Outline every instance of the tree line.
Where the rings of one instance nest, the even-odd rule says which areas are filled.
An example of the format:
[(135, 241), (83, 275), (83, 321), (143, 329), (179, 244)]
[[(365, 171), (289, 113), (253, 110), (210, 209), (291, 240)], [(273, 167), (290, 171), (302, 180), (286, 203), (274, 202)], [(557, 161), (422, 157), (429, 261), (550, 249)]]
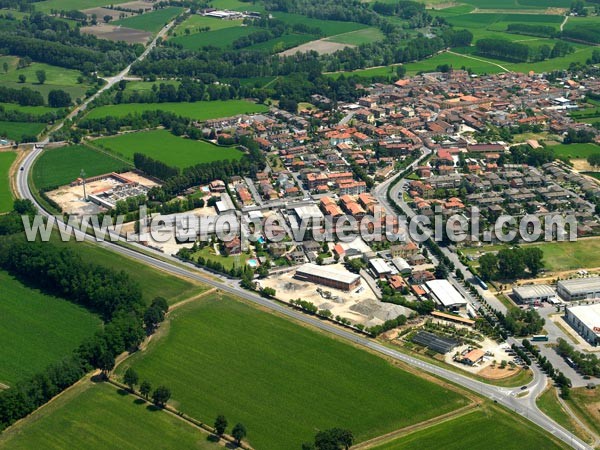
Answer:
[(550, 58), (554, 58), (564, 56), (575, 51), (574, 47), (565, 42), (561, 41), (556, 42), (553, 47), (546, 45), (542, 45), (538, 47), (531, 47), (525, 44), (497, 38), (487, 38), (476, 41), (477, 52), (482, 55), (517, 62), (541, 61)]
[(0, 86), (0, 102), (13, 103), (19, 104), (21, 106), (40, 106), (44, 105), (44, 99), (41, 93), (26, 87), (19, 89), (11, 88), (3, 86)]

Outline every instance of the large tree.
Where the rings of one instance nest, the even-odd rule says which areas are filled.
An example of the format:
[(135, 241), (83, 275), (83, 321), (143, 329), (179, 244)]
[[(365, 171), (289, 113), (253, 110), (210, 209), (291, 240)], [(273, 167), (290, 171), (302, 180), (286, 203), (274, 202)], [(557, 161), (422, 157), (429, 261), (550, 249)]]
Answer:
[(141, 395), (148, 399), (149, 395), (151, 391), (152, 390), (151, 385), (147, 380), (145, 380), (141, 383), (140, 387), (140, 391)]
[(137, 386), (138, 380), (139, 378), (137, 373), (132, 367), (128, 368), (124, 375), (123, 381), (129, 388), (131, 392), (132, 390), (132, 393), (136, 384)]
[(496, 255), (492, 253), (487, 253), (479, 258), (479, 273), (481, 278), (485, 281), (492, 280), (495, 276), (497, 272), (498, 264), (498, 259)]
[(523, 261), (525, 265), (529, 271), (532, 277), (536, 277), (543, 265), (543, 251), (539, 248), (535, 247), (531, 247), (523, 250)]
[(319, 431), (315, 437), (315, 446), (316, 450), (345, 450), (349, 449), (353, 442), (353, 433), (349, 430), (338, 428), (333, 428), (331, 429)]
[(236, 440), (238, 444), (239, 445), (240, 445), (243, 438), (247, 436), (247, 431), (245, 427), (242, 423), (237, 423), (234, 427), (232, 431), (232, 435)]
[(39, 83), (40, 84), (44, 84), (44, 83), (46, 80), (46, 72), (43, 70), (37, 70), (36, 73), (36, 77)]
[(498, 268), (499, 276), (505, 279), (515, 279), (522, 276), (525, 266), (522, 252), (518, 249), (503, 249), (498, 252)]
[(160, 407), (164, 407), (169, 399), (171, 395), (170, 389), (162, 385), (157, 387), (154, 391), (152, 395), (153, 402), (156, 406)]
[(218, 415), (215, 421), (214, 426), (215, 431), (217, 435), (222, 435), (225, 431), (226, 429), (228, 424), (227, 420), (224, 415)]

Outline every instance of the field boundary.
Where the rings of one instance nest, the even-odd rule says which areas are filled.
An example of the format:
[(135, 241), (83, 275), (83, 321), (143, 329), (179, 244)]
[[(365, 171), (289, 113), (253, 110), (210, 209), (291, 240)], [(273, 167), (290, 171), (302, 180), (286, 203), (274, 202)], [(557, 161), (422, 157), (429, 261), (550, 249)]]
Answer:
[(355, 445), (350, 448), (353, 450), (360, 450), (373, 448), (375, 446), (387, 443), (400, 437), (452, 420), (463, 416), (475, 412), (482, 402), (478, 401), (470, 404), (453, 411), (444, 414), (407, 427), (402, 428)]

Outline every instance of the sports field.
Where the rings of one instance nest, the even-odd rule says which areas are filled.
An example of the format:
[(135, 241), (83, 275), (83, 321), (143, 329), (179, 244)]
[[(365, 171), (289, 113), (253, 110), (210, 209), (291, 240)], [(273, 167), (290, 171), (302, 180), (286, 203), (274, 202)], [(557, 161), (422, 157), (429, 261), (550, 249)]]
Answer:
[(377, 447), (373, 450), (418, 450), (440, 448), (447, 450), (496, 450), (542, 449), (547, 450), (564, 448), (552, 438), (534, 425), (527, 421), (513, 416), (500, 408), (489, 408), (480, 409), (459, 417), (408, 435), (386, 444)]
[(550, 147), (554, 152), (556, 156), (566, 156), (575, 159), (584, 159), (591, 155), (600, 153), (600, 146), (592, 143), (584, 143), (582, 144), (565, 144), (557, 145)]
[(133, 161), (134, 153), (142, 153), (170, 165), (182, 168), (190, 167), (197, 164), (222, 160), (230, 160), (239, 159), (244, 155), (241, 151), (231, 147), (220, 147), (207, 142), (187, 139), (175, 136), (166, 130), (155, 130), (151, 131), (124, 134), (114, 137), (102, 138), (94, 141), (94, 145), (100, 146)]
[(173, 400), (180, 410), (198, 419), (212, 422), (218, 414), (223, 413), (231, 423), (242, 422), (248, 430), (248, 440), (255, 449), (293, 449), (312, 439), (317, 430), (337, 426), (352, 430), (357, 442), (445, 413), (466, 404), (466, 399), (455, 392), (431, 383), (393, 366), (384, 359), (235, 300), (215, 294), (185, 305), (172, 313), (166, 336), (152, 342), (146, 352), (135, 355), (118, 368), (121, 376), (129, 365), (135, 367), (141, 378), (147, 378), (154, 384), (162, 382), (171, 387)]
[(0, 121), (0, 137), (2, 137), (21, 142), (25, 136), (32, 137), (36, 136), (43, 131), (46, 125), (45, 123), (29, 122), (16, 122)]
[(233, 116), (240, 114), (247, 114), (265, 112), (269, 109), (267, 106), (243, 100), (234, 100), (222, 101), (218, 100), (214, 101), (183, 103), (133, 103), (102, 106), (91, 111), (87, 114), (86, 118), (101, 118), (109, 116), (118, 117), (122, 117), (128, 114), (159, 110), (171, 112), (182, 116), (201, 121), (206, 120)]
[(11, 151), (4, 152), (0, 152), (0, 214), (12, 210), (13, 201), (13, 197), (10, 190), (9, 177), (9, 170), (16, 157), (16, 153)]
[(124, 27), (142, 30), (142, 31), (155, 32), (159, 31), (162, 27), (171, 21), (175, 17), (183, 11), (183, 8), (175, 7), (168, 7), (139, 15), (130, 17), (112, 22), (115, 25), (119, 25)]
[(112, 156), (92, 149), (82, 145), (74, 145), (53, 149), (45, 150), (36, 162), (33, 168), (32, 177), (35, 186), (39, 189), (65, 185), (76, 180), (80, 175), (82, 168), (87, 176), (89, 177), (120, 170), (128, 166), (127, 163)]
[(101, 327), (101, 320), (89, 311), (66, 300), (46, 295), (21, 283), (4, 271), (0, 271), (0, 316), (4, 325), (0, 329), (0, 340), (3, 344), (0, 348), (0, 383), (11, 385), (42, 370), (51, 363), (59, 361), (77, 348), (84, 338), (91, 336)]
[(0, 437), (0, 447), (19, 449), (43, 448), (48, 449), (70, 449), (102, 450), (110, 448), (128, 449), (135, 450), (141, 446), (145, 449), (176, 449), (215, 450), (223, 448), (207, 441), (207, 434), (203, 433), (185, 422), (165, 412), (148, 407), (147, 404), (105, 383), (96, 384), (86, 380), (68, 391), (5, 432)]

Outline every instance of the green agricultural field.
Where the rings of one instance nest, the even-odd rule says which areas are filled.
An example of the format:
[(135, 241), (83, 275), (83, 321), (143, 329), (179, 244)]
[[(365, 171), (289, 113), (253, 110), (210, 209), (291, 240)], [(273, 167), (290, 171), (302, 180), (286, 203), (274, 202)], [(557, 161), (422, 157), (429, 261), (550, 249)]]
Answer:
[(165, 412), (150, 407), (144, 402), (106, 383), (94, 383), (86, 380), (63, 394), (24, 420), (5, 431), (0, 437), (0, 447), (16, 449), (29, 449), (33, 448), (56, 449), (74, 448), (91, 450), (113, 448), (128, 450), (139, 449), (142, 442), (145, 449), (154, 450), (164, 449), (215, 450), (223, 448), (207, 440), (207, 435), (189, 424)]
[(68, 184), (78, 178), (83, 168), (88, 177), (94, 176), (121, 170), (129, 165), (125, 162), (106, 154), (81, 145), (75, 145), (45, 150), (36, 162), (33, 168), (32, 177), (34, 183), (37, 188), (41, 189)]
[(182, 45), (184, 49), (190, 49), (194, 50), (209, 46), (221, 48), (225, 48), (229, 47), (238, 39), (260, 30), (260, 28), (251, 26), (246, 26), (244, 27), (234, 27), (218, 29), (213, 31), (204, 32), (187, 35), (183, 35), (170, 39), (172, 42)]
[(342, 34), (334, 36), (327, 39), (328, 41), (352, 45), (359, 45), (363, 44), (370, 43), (382, 40), (384, 37), (383, 33), (376, 27), (371, 27), (363, 29)]
[(207, 142), (187, 139), (175, 136), (166, 130), (155, 130), (151, 131), (125, 134), (119, 136), (99, 139), (93, 143), (107, 149), (133, 161), (133, 153), (142, 153), (167, 164), (182, 168), (190, 167), (197, 164), (223, 160), (233, 160), (242, 158), (243, 153), (235, 148), (217, 146)]
[(564, 448), (558, 442), (528, 421), (511, 415), (507, 412), (498, 408), (488, 408), (477, 410), (456, 418), (410, 434), (388, 443), (377, 447), (373, 450), (418, 450), (432, 448), (440, 448), (440, 442), (445, 450), (491, 450), (495, 449), (510, 450), (532, 449), (536, 448), (548, 450)]
[(58, 0), (46, 0), (35, 4), (35, 10), (48, 13), (53, 9), (60, 10), (82, 10), (95, 7), (104, 6), (112, 4), (114, 5), (124, 3), (131, 0)]
[(301, 45), (319, 38), (318, 37), (305, 34), (286, 34), (286, 35), (253, 45), (245, 48), (245, 50), (251, 50), (262, 51), (270, 53), (277, 53)]
[(112, 22), (114, 24), (129, 28), (137, 29), (150, 32), (157, 32), (165, 25), (182, 12), (184, 8), (176, 7), (168, 7), (139, 15), (130, 17)]
[(24, 136), (36, 136), (42, 132), (46, 125), (45, 123), (27, 122), (14, 122), (0, 121), (0, 137), (6, 138), (20, 142)]
[(384, 359), (277, 316), (259, 310), (239, 301), (215, 294), (183, 306), (171, 314), (166, 336), (152, 342), (146, 352), (135, 355), (117, 369), (121, 376), (129, 365), (135, 367), (142, 379), (148, 379), (152, 384), (163, 383), (171, 387), (173, 400), (178, 409), (198, 419), (211, 423), (218, 414), (224, 414), (231, 423), (241, 422), (248, 428), (248, 441), (255, 449), (295, 449), (303, 442), (311, 441), (316, 431), (336, 426), (351, 429), (358, 442), (446, 413), (466, 404), (466, 399), (453, 391), (439, 386), (395, 367)]
[(222, 20), (215, 18), (202, 16), (197, 14), (190, 16), (175, 28), (175, 33), (177, 36), (185, 34), (185, 30), (190, 30), (190, 34), (193, 34), (197, 32), (199, 28), (209, 27), (210, 31), (241, 26), (243, 21), (241, 20)]
[(600, 433), (600, 411), (598, 407), (600, 403), (600, 389), (589, 389), (581, 387), (579, 388), (572, 389), (570, 397), (567, 401), (570, 407), (575, 413), (586, 425), (590, 429), (596, 434)]
[(543, 252), (544, 256), (543, 260), (545, 268), (552, 271), (570, 270), (575, 269), (600, 267), (600, 239), (594, 238), (585, 238), (572, 242), (557, 242), (538, 244), (532, 244), (539, 247)]
[(551, 148), (554, 152), (556, 156), (565, 156), (574, 159), (584, 159), (591, 155), (600, 153), (600, 146), (592, 143), (585, 143), (583, 144), (564, 144), (552, 146)]
[(9, 170), (11, 166), (16, 158), (16, 153), (11, 151), (0, 152), (0, 214), (12, 210), (13, 202), (13, 197), (11, 193), (9, 179)]
[(234, 116), (240, 114), (248, 114), (264, 112), (268, 111), (268, 107), (264, 105), (252, 103), (244, 100), (235, 100), (219, 101), (183, 103), (133, 103), (103, 106), (91, 110), (85, 117), (90, 119), (103, 118), (108, 116), (117, 117), (122, 117), (132, 113), (141, 113), (144, 111), (150, 111), (159, 110), (171, 112), (182, 116), (201, 121), (206, 120)]
[(281, 20), (291, 25), (301, 23), (307, 26), (320, 28), (325, 36), (332, 36), (367, 28), (366, 25), (354, 22), (346, 22), (326, 20), (311, 18), (302, 15), (275, 11), (277, 12), (273, 12), (273, 16), (277, 19)]
[(210, 2), (212, 6), (217, 9), (223, 9), (235, 11), (243, 11), (266, 12), (263, 4), (258, 2), (254, 2), (250, 3), (245, 1), (235, 0), (214, 0)]
[[(86, 84), (78, 84), (78, 77), (82, 75), (79, 71), (64, 68), (47, 64), (34, 62), (29, 66), (21, 69), (17, 69), (17, 65), (19, 58), (12, 56), (0, 57), (0, 64), (6, 62), (10, 65), (8, 72), (0, 71), (0, 82), (3, 86), (18, 89), (25, 87), (38, 91), (43, 95), (46, 102), (48, 93), (52, 90), (59, 89), (69, 92), (73, 100), (84, 95), (90, 86)], [(43, 70), (46, 74), (46, 79), (43, 85), (39, 85), (36, 75), (37, 70)], [(19, 75), (25, 75), (26, 79), (26, 83), (19, 83)]]
[(21, 283), (4, 271), (0, 271), (0, 316), (5, 325), (0, 328), (0, 339), (5, 345), (0, 346), (0, 383), (11, 385), (42, 370), (51, 363), (59, 361), (78, 347), (84, 338), (91, 336), (98, 330), (101, 324), (101, 319), (85, 309), (66, 300), (46, 295)]

